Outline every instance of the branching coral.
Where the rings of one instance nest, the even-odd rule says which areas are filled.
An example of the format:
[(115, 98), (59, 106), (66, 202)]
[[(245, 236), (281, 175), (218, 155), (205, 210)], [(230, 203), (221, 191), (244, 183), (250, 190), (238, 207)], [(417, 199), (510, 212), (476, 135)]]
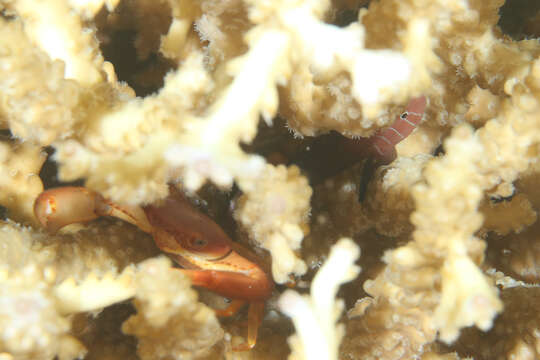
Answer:
[[(0, 1), (0, 127), (0, 201), (10, 219), (32, 224), (32, 202), (43, 186), (38, 176), (44, 157), (43, 147), (51, 146), (60, 182), (83, 180), (89, 187), (118, 202), (144, 205), (165, 198), (172, 182), (193, 193), (208, 181), (230, 194), (231, 205), (216, 222), (231, 223), (230, 211), (253, 245), (270, 251), (275, 282), (284, 283), (294, 275), (308, 274), (297, 283), (306, 286), (313, 277), (311, 300), (288, 293), (280, 303), (299, 329), (292, 341), (294, 358), (310, 357), (312, 342), (325, 347), (328, 358), (340, 356), (344, 358), (457, 358), (461, 356), (535, 356), (537, 318), (530, 318), (519, 306), (536, 297), (534, 283), (538, 283), (538, 144), (540, 140), (540, 46), (537, 40), (516, 41), (503, 34), (505, 21), (497, 25), (503, 0), (258, 1), (246, 0), (183, 2), (172, 0)], [(136, 264), (158, 253), (148, 238), (130, 226), (104, 221), (69, 230), (54, 236), (7, 222), (0, 227), (0, 279), (2, 283), (0, 349), (18, 358), (73, 358), (85, 352), (73, 319), (133, 297), (137, 313), (126, 322), (123, 329), (138, 338), (140, 358), (221, 357), (224, 333), (210, 310), (200, 303), (188, 282), (163, 259)], [(423, 94), (429, 102), (424, 121), (415, 133), (397, 147), (398, 160), (371, 173), (368, 159), (311, 189), (312, 180), (286, 158), (305, 137), (336, 131), (348, 137), (369, 136), (392, 121), (409, 99)], [(343, 336), (333, 300), (337, 284), (344, 279), (335, 266), (349, 267), (356, 254), (355, 246), (337, 243), (351, 250), (338, 262), (333, 251), (318, 276), (312, 273), (323, 263), (335, 239), (347, 235), (362, 245), (366, 271), (343, 293), (348, 305), (358, 301), (349, 312)], [(478, 337), (461, 338), (458, 345), (439, 345), (436, 341), (453, 342), (463, 327), (474, 325), (486, 331), (505, 304), (506, 308), (494, 325), (497, 332), (511, 322), (516, 335), (492, 348), (475, 348)], [(274, 338), (284, 337), (271, 310), (259, 339), (262, 348), (272, 348)], [(276, 130), (279, 141), (256, 135), (261, 116), (266, 125), (285, 124), (297, 139)], [(524, 19), (518, 30), (537, 37), (538, 8), (531, 5), (529, 19)], [(484, 271), (490, 266), (517, 279), (512, 289)], [(315, 324), (306, 336), (306, 319)], [(326, 276), (333, 282), (320, 284)]]
[[(272, 267), (272, 274), (275, 281), (279, 283), (287, 282), (289, 273), (303, 275), (307, 269), (305, 263), (294, 254), (293, 250), (299, 249), (307, 223), (308, 214), (311, 191), (307, 185), (307, 181), (300, 173), (298, 168), (294, 166), (287, 169), (283, 166), (274, 167), (269, 164), (261, 175), (261, 180), (249, 191), (238, 200), (238, 208), (235, 213), (236, 218), (247, 230), (252, 238), (271, 253), (273, 258)], [(277, 187), (276, 184), (284, 184)]]
[(483, 226), (487, 229), (498, 233), (504, 235), (511, 231), (520, 232), (525, 228), (536, 222), (537, 218), (537, 214), (529, 201), (524, 194), (518, 194), (508, 201), (503, 201), (497, 204), (493, 204), (492, 202), (485, 202), (480, 208), (485, 218)]
[(33, 221), (33, 200), (44, 188), (38, 175), (41, 167), (45, 160), (45, 156), (40, 147), (29, 144), (18, 144), (0, 143), (0, 167), (5, 171), (4, 175), (0, 179), (0, 205), (5, 206), (10, 212), (9, 214), (10, 218), (22, 221)]
[[(501, 102), (500, 115), (486, 124), (475, 136), (467, 126), (460, 126), (446, 142), (446, 155), (429, 163), (426, 167), (424, 174), (427, 183), (415, 186), (413, 194), (416, 200), (416, 209), (411, 218), (416, 228), (413, 242), (386, 255), (389, 267), (381, 276), (417, 293), (419, 284), (409, 284), (407, 280), (413, 271), (423, 270), (422, 282), (429, 286), (435, 285), (441, 280), (442, 290), (440, 303), (423, 304), (423, 311), (432, 308), (426, 315), (433, 316), (433, 326), (441, 330), (441, 338), (447, 341), (455, 340), (458, 327), (475, 322), (484, 329), (489, 328), (494, 312), (501, 310), (501, 303), (496, 297), (496, 291), (473, 263), (482, 261), (484, 245), (472, 236), (480, 227), (482, 219), (477, 210), (483, 192), (497, 185), (503, 180), (510, 181), (515, 179), (518, 171), (523, 171), (534, 158), (527, 155), (528, 146), (537, 142), (538, 128), (535, 112), (537, 102), (514, 87), (516, 70), (504, 72), (505, 63), (498, 65), (498, 77), (493, 76), (490, 81), (493, 85), (498, 84), (501, 90), (513, 95), (518, 107), (508, 100)], [(517, 51), (517, 46), (494, 40), (486, 51), (491, 54), (496, 51)], [(524, 61), (521, 76), (534, 78), (533, 64)], [(476, 63), (475, 70), (488, 76), (490, 65), (486, 63), (485, 68)], [(373, 293), (371, 286), (366, 284), (368, 293)], [(479, 15), (488, 9), (479, 7)], [(408, 276), (398, 275), (397, 271), (410, 274)], [(508, 74), (508, 82), (504, 80), (503, 74)], [(484, 36), (493, 39), (488, 31)], [(483, 308), (480, 313), (474, 308)], [(531, 47), (532, 55), (537, 51)]]
[[(75, 80), (85, 87), (94, 85), (102, 81), (104, 74), (100, 71), (104, 61), (98, 50), (98, 45), (92, 37), (92, 32), (83, 32), (83, 25), (80, 16), (76, 13), (72, 12), (68, 2), (56, 0), (40, 3), (24, 0), (12, 3), (13, 9), (18, 16), (25, 19), (24, 31), (28, 37), (32, 39), (38, 47), (45, 51), (50, 58), (62, 60), (66, 66), (64, 74), (67, 78)], [(51, 24), (58, 24), (52, 27)]]
[[(253, 138), (259, 113), (269, 120), (276, 113), (278, 101), (276, 90), (276, 83), (284, 84), (291, 75), (292, 67), (313, 68), (316, 73), (327, 78), (342, 71), (350, 71), (352, 78), (352, 91), (357, 101), (367, 103), (365, 112), (373, 112), (380, 107), (380, 98), (386, 101), (401, 90), (394, 85), (396, 78), (410, 89), (418, 89), (421, 79), (426, 85), (426, 77), (408, 78), (413, 67), (404, 55), (362, 51), (362, 29), (353, 23), (349, 29), (340, 29), (320, 23), (317, 19), (323, 15), (329, 4), (324, 1), (318, 5), (287, 6), (277, 3), (270, 7), (258, 3), (248, 4), (250, 18), (257, 26), (248, 32), (246, 39), (249, 49), (246, 54), (234, 59), (227, 67), (227, 73), (235, 78), (226, 86), (220, 85), (215, 91), (215, 105), (205, 110), (206, 104), (197, 102), (197, 98), (211, 90), (213, 82), (207, 79), (196, 51), (189, 55), (193, 60), (184, 62), (177, 77), (186, 74), (194, 75), (177, 82), (170, 77), (158, 96), (138, 101), (127, 102), (128, 98), (117, 98), (112, 90), (112, 100), (99, 99), (97, 103), (79, 102), (82, 106), (89, 105), (103, 114), (97, 119), (86, 111), (78, 112), (79, 121), (92, 124), (79, 130), (78, 139), (56, 142), (61, 178), (68, 179), (86, 177), (90, 186), (114, 199), (133, 202), (150, 201), (163, 196), (165, 183), (176, 178), (179, 170), (184, 176), (186, 185), (191, 189), (198, 188), (207, 177), (219, 185), (228, 187), (234, 178), (243, 189), (263, 169), (261, 159), (255, 156), (246, 156), (237, 145), (238, 141), (249, 141)], [(62, 48), (55, 50), (63, 56), (56, 55), (50, 47), (43, 47), (50, 57), (62, 59), (66, 63), (67, 77), (78, 80), (81, 86), (100, 86), (105, 89), (114, 85), (114, 78), (108, 85), (103, 76), (94, 76), (90, 79), (78, 79), (83, 75), (76, 71), (81, 65), (79, 58), (74, 58), (73, 51), (82, 47), (96, 48), (88, 38), (74, 39), (68, 37)], [(396, 72), (385, 81), (365, 81), (367, 65), (378, 59), (384, 61), (394, 56), (400, 65)], [(138, 169), (139, 177), (128, 181), (134, 185), (125, 188), (124, 168), (134, 169), (132, 158), (142, 157), (153, 166)], [(196, 98), (186, 98), (187, 107), (177, 107), (167, 100), (169, 89), (186, 95), (193, 94)], [(89, 61), (88, 69), (104, 71), (101, 63), (88, 54), (82, 61)], [(59, 34), (67, 33), (70, 22), (57, 22), (52, 28)], [(94, 168), (108, 169), (107, 181), (98, 178)], [(24, 2), (12, 9), (24, 16), (29, 9)], [(161, 107), (163, 114), (177, 114), (164, 120), (158, 113), (147, 113)], [(316, 46), (312, 39), (325, 39), (325, 46)], [(63, 122), (61, 132), (66, 134), (68, 123)], [(137, 127), (142, 121), (154, 118), (151, 122)], [(47, 23), (35, 23), (33, 27), (47, 26)], [(32, 38), (37, 33), (29, 31), (26, 35)], [(395, 88), (390, 92), (384, 93), (391, 85)], [(350, 41), (355, 45), (339, 45)], [(321, 34), (313, 37), (313, 31)], [(369, 96), (380, 93), (374, 99)], [(342, 49), (348, 49), (346, 55)], [(48, 141), (55, 139), (49, 136)]]
[[(0, 298), (3, 305), (0, 316), (6, 330), (1, 333), (0, 349), (11, 353), (18, 358), (52, 358), (56, 355), (68, 359), (83, 355), (86, 351), (83, 345), (70, 335), (71, 321), (69, 314), (99, 311), (104, 307), (135, 297), (142, 308), (140, 314), (125, 324), (126, 331), (141, 336), (141, 356), (167, 356), (172, 352), (207, 354), (211, 346), (222, 338), (223, 333), (212, 311), (197, 300), (196, 293), (190, 287), (189, 280), (171, 268), (170, 260), (164, 259), (153, 259), (142, 263), (137, 269), (126, 267), (118, 275), (117, 268), (123, 261), (127, 263), (134, 262), (143, 254), (152, 253), (143, 247), (130, 247), (125, 241), (140, 241), (122, 226), (114, 236), (110, 228), (94, 228), (94, 232), (76, 233), (79, 242), (94, 242), (93, 251), (83, 250), (85, 245), (71, 243), (70, 235), (62, 235), (52, 240), (44, 234), (35, 234), (29, 229), (22, 229), (12, 224), (2, 224), (0, 235), (2, 250), (0, 260), (2, 291)], [(145, 347), (144, 339), (153, 337), (146, 332), (149, 327), (164, 342), (175, 342), (175, 346), (166, 345), (157, 349), (153, 340), (149, 348)], [(115, 248), (114, 237), (120, 234), (126, 238), (115, 242), (129, 246)], [(109, 246), (98, 248), (95, 244), (107, 240)], [(172, 331), (172, 323), (177, 324), (177, 331)], [(58, 238), (62, 238), (64, 244), (58, 244)], [(184, 341), (179, 343), (178, 337), (182, 337)], [(169, 333), (169, 338), (162, 336)]]
[(223, 332), (214, 314), (211, 309), (197, 302), (197, 295), (195, 291), (189, 288), (190, 284), (188, 279), (183, 275), (170, 269), (170, 262), (166, 259), (148, 260), (140, 266), (140, 275), (135, 279), (136, 285), (135, 304), (138, 314), (129, 318), (123, 325), (123, 331), (138, 337), (139, 341), (138, 354), (142, 359), (197, 358), (208, 354), (208, 349), (222, 338)]
[(53, 291), (56, 278), (55, 268), (51, 266), (44, 266), (50, 259), (50, 254), (32, 251), (32, 240), (28, 230), (20, 229), (10, 224), (2, 224), (0, 230), (0, 241), (2, 248), (0, 264), (2, 289), (0, 300), (2, 304), (0, 317), (4, 329), (0, 336), (0, 351), (10, 353), (17, 358), (49, 359), (58, 356), (68, 359), (79, 356), (83, 356), (86, 352), (85, 348), (74, 338), (69, 335), (70, 325), (69, 319), (58, 310), (57, 299)]
[[(499, 274), (494, 274), (498, 284), (503, 288), (501, 298), (505, 304), (505, 311), (495, 322), (492, 330), (487, 333), (480, 333), (474, 329), (468, 329), (462, 334), (474, 341), (462, 343), (458, 348), (460, 352), (481, 359), (487, 359), (502, 355), (507, 358), (518, 359), (536, 359), (540, 354), (538, 347), (540, 343), (539, 335), (536, 327), (539, 290), (538, 286), (529, 286), (507, 277), (503, 277)], [(474, 348), (469, 345), (471, 343), (475, 344)]]
[(354, 263), (359, 255), (359, 249), (350, 239), (342, 238), (332, 247), (329, 257), (315, 277), (312, 283), (310, 297), (303, 297), (294, 291), (288, 290), (281, 297), (279, 301), (281, 310), (286, 314), (292, 317), (298, 334), (288, 339), (293, 351), (289, 359), (313, 359), (317, 358), (328, 359), (337, 359), (339, 345), (344, 334), (343, 325), (335, 325), (343, 309), (343, 302), (335, 299), (339, 286), (343, 283), (354, 279), (360, 270)]
[(80, 88), (76, 82), (64, 78), (65, 65), (60, 61), (49, 58), (43, 50), (36, 48), (24, 33), (22, 23), (16, 20), (9, 22), (2, 18), (0, 24), (2, 52), (0, 56), (0, 62), (6, 73), (0, 81), (2, 101), (1, 111), (8, 127), (15, 136), (47, 145), (59, 137), (68, 135), (71, 131), (75, 121), (73, 111), (79, 99)]
[[(70, 341), (68, 333), (70, 327), (68, 319), (57, 312), (55, 304), (55, 296), (50, 292), (51, 279), (45, 279), (36, 266), (29, 265), (17, 273), (10, 273), (4, 270), (0, 280), (2, 292), (0, 296), (1, 302), (0, 318), (5, 330), (2, 333), (0, 343), (1, 348), (17, 357), (47, 359), (59, 354), (63, 357), (63, 343)], [(78, 354), (69, 354), (75, 356), (84, 354), (84, 348), (80, 344)]]
[(376, 228), (378, 233), (388, 236), (397, 236), (410, 233), (412, 227), (409, 221), (410, 214), (414, 208), (414, 202), (409, 190), (414, 185), (421, 180), (424, 166), (432, 157), (424, 155), (418, 155), (413, 158), (401, 157), (388, 166), (379, 169), (380, 173), (376, 175), (376, 181), (371, 182), (365, 202), (367, 208), (365, 211), (370, 214), (370, 217)]

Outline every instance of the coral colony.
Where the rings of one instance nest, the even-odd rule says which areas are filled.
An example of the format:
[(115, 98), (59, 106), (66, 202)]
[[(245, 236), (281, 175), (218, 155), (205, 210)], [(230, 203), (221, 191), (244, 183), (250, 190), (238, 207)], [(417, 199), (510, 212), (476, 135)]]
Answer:
[(0, 0), (0, 359), (333, 359), (540, 359), (540, 227), (537, 223), (540, 127), (540, 6), (536, 1), (508, 2), (501, 0), (202, 0), (198, 1), (156, 0)]

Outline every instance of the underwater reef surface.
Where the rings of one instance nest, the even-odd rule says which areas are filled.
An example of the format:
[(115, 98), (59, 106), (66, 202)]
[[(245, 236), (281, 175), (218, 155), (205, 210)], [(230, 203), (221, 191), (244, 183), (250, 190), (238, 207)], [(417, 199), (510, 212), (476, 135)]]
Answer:
[[(540, 357), (540, 228), (537, 222), (540, 176), (540, 7), (535, 1), (473, 0), (274, 0), (179, 1), (175, 0), (0, 0), (0, 293), (0, 359), (389, 359), (534, 359)], [(167, 246), (143, 231), (158, 233), (108, 217), (68, 226), (53, 234), (43, 229), (34, 213), (34, 201), (44, 189), (69, 185), (85, 186), (122, 209), (162, 203), (172, 189), (185, 194), (196, 210), (205, 214), (272, 277), (276, 284), (265, 305), (255, 347), (249, 351), (232, 351), (247, 335), (248, 310), (230, 318), (218, 318), (213, 309), (226, 308), (228, 299), (197, 286), (162, 252)], [(69, 208), (45, 208), (69, 216), (81, 209), (73, 199)], [(248, 286), (237, 291), (240, 298), (248, 293)], [(217, 285), (233, 284), (230, 276)]]

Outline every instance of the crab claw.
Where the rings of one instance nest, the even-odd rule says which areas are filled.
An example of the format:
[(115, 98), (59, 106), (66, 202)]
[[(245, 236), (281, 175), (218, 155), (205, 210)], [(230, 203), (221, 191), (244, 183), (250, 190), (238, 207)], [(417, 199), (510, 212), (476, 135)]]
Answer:
[(34, 213), (37, 219), (40, 223), (48, 232), (55, 233), (64, 226), (75, 223), (84, 223), (95, 219), (101, 216), (113, 216), (136, 225), (144, 231), (151, 232), (152, 228), (147, 219), (142, 209), (137, 206), (123, 206), (112, 203), (99, 194), (84, 187), (61, 187), (46, 190), (37, 197), (34, 203)]
[(82, 187), (61, 187), (42, 192), (36, 199), (34, 203), (34, 213), (39, 222), (48, 232), (55, 233), (61, 228), (72, 223), (85, 222), (92, 220), (100, 216), (96, 211), (103, 203), (103, 196)]

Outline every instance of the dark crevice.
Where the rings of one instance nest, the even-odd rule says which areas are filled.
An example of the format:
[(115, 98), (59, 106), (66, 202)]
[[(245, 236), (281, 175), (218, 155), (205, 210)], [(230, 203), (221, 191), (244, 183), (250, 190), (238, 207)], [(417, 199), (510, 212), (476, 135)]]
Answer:
[(520, 40), (534, 38), (538, 38), (540, 35), (540, 27), (538, 23), (540, 20), (540, 1), (536, 0), (512, 0), (506, 2), (499, 10), (500, 18), (498, 24), (503, 33), (511, 37), (515, 40)]
[[(135, 91), (136, 95), (142, 97), (153, 94), (163, 87), (166, 73), (175, 68), (176, 64), (162, 56), (159, 50), (160, 36), (155, 36), (155, 44), (145, 44), (145, 48), (151, 45), (152, 50), (142, 58), (137, 52), (136, 44), (138, 35), (136, 15), (132, 10), (128, 1), (122, 1), (114, 13), (109, 13), (104, 7), (96, 17), (97, 31), (101, 51), (106, 61), (112, 62), (119, 81), (125, 82)], [(170, 24), (170, 19), (159, 24), (159, 28), (161, 35), (165, 34)], [(148, 14), (149, 21), (155, 23), (159, 14)]]
[(84, 180), (78, 180), (70, 182), (64, 182), (59, 180), (57, 175), (58, 173), (58, 167), (57, 163), (53, 160), (54, 148), (49, 146), (43, 149), (47, 154), (47, 158), (42, 167), (40, 171), (39, 176), (42, 180), (44, 189), (46, 189), (63, 186), (84, 186)]

